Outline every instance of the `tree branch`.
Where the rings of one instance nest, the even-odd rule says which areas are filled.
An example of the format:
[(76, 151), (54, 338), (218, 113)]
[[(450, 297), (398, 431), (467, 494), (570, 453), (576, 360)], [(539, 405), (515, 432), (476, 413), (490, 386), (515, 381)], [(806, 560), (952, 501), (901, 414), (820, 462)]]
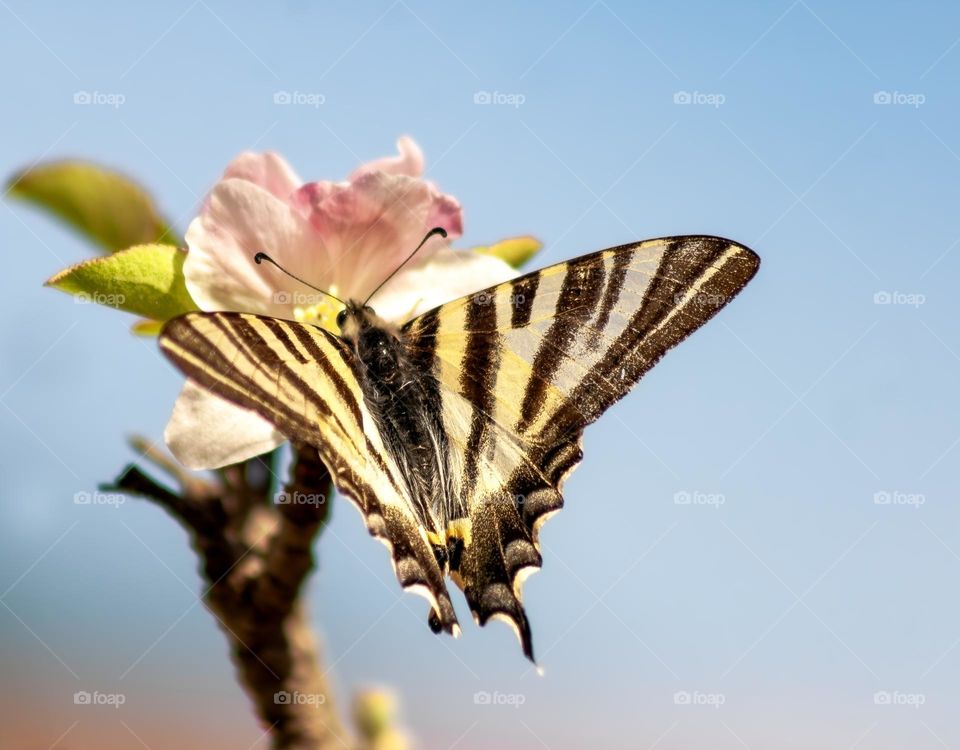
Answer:
[(270, 495), (272, 469), (259, 458), (221, 470), (216, 483), (187, 474), (163, 454), (139, 442), (142, 455), (172, 475), (180, 486), (180, 495), (166, 488), (134, 465), (129, 465), (110, 488), (146, 498), (163, 507), (189, 533), (205, 583), (203, 599), (227, 638), (240, 681), (271, 736), (275, 750), (322, 750), (352, 746), (336, 713), (302, 597), (303, 584), (314, 566), (313, 543), (326, 520), (332, 487), (326, 470), (313, 448), (297, 448), (291, 478), (275, 503)]

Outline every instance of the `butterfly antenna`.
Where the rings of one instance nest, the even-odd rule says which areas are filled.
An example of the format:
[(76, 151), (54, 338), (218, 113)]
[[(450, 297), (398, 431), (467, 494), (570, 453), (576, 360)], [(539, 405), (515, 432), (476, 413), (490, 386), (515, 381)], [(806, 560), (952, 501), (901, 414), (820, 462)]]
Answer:
[(320, 293), (328, 296), (346, 306), (347, 303), (328, 291), (319, 288), (290, 272), (284, 268), (267, 254), (263, 252), (258, 252), (254, 257), (255, 263), (260, 264), (265, 260), (273, 265), (286, 275), (306, 286)]
[(366, 299), (364, 305), (388, 282), (410, 261), (429, 239), (436, 235), (439, 235), (445, 238), (448, 236), (446, 230), (441, 227), (434, 227), (426, 234), (422, 240), (409, 256), (380, 283)]

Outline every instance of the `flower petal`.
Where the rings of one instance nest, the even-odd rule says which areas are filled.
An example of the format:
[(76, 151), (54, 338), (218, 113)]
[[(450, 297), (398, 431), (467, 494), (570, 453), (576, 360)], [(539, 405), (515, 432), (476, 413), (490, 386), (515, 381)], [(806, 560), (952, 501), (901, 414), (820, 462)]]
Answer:
[[(429, 230), (436, 226), (444, 227), (451, 240), (462, 233), (462, 213), (459, 203), (454, 198), (440, 194), (434, 186), (415, 178), (372, 171), (361, 175), (351, 184), (314, 183), (300, 188), (293, 200), (307, 216), (318, 240), (329, 251), (330, 263), (326, 269), (317, 268), (317, 274), (307, 278), (324, 288), (336, 285), (341, 295), (361, 300), (405, 260)], [(445, 245), (440, 239), (433, 239), (421, 252), (426, 259)]]
[(284, 295), (309, 291), (267, 263), (255, 264), (254, 257), (257, 252), (266, 252), (292, 272), (309, 279), (317, 267), (327, 268), (329, 261), (321, 243), (316, 242), (310, 227), (290, 206), (254, 184), (238, 179), (229, 179), (217, 184), (211, 193), (201, 215), (191, 223), (186, 234), (189, 251), (184, 266), (187, 289), (202, 311), (233, 310), (290, 318), (291, 308)]
[(363, 174), (373, 171), (379, 171), (387, 174), (419, 177), (423, 174), (424, 162), (423, 152), (415, 141), (408, 136), (401, 136), (397, 141), (398, 156), (386, 157), (366, 163), (354, 171), (348, 178), (351, 182)]
[(266, 152), (260, 153), (247, 151), (240, 154), (226, 168), (223, 179), (237, 178), (253, 183), (280, 199), (285, 200), (304, 183), (285, 159), (275, 152)]
[(518, 274), (509, 264), (492, 256), (445, 248), (438, 252), (429, 260), (400, 273), (370, 300), (378, 315), (392, 322), (401, 323), (449, 301), (515, 278)]
[(285, 439), (271, 424), (251, 411), (239, 408), (187, 380), (177, 400), (164, 434), (165, 441), (176, 458), (188, 468), (197, 470), (217, 468), (242, 461), (267, 452), (279, 446)]

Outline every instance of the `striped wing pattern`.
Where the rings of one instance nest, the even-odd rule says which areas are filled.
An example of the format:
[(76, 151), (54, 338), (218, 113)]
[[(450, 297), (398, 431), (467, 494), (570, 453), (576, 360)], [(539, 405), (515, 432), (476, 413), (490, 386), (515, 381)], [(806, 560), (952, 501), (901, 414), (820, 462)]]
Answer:
[(624, 395), (670, 349), (703, 324), (740, 291), (756, 272), (760, 261), (753, 252), (733, 242), (713, 237), (678, 237), (616, 247), (547, 268), (453, 302), (411, 321), (404, 330), (411, 351), (434, 360), (433, 372), (441, 384), (443, 421), (459, 472), (449, 517), (470, 519), (454, 580), (462, 587), (475, 618), (481, 624), (500, 617), (514, 628), (528, 657), (532, 658), (530, 627), (522, 605), (522, 580), (541, 565), (538, 531), (544, 520), (562, 507), (562, 484), (581, 459), (581, 431)]
[(385, 542), (390, 550), (395, 571), (403, 588), (424, 595), (430, 603), (432, 624), (454, 634), (459, 629), (440, 566), (414, 515), (397, 464), (382, 443), (364, 403), (352, 352), (340, 339), (317, 327), (258, 316), (235, 313), (192, 313), (167, 323), (159, 342), (165, 354), (191, 379), (234, 404), (256, 411), (274, 424), (295, 443), (315, 446), (330, 471), (337, 489), (359, 506), (371, 534)]
[(234, 404), (256, 411), (296, 443), (315, 446), (328, 467), (339, 491), (359, 505), (371, 533), (390, 546), (395, 571), (403, 587), (424, 595), (431, 604), (430, 626), (456, 634), (459, 627), (444, 581), (447, 572), (461, 588), (478, 623), (501, 618), (514, 629), (528, 658), (533, 659), (531, 629), (522, 604), (522, 582), (542, 565), (538, 533), (544, 520), (563, 506), (562, 484), (581, 460), (582, 430), (625, 394), (670, 349), (702, 325), (738, 293), (757, 271), (759, 258), (743, 246), (715, 237), (676, 237), (621, 246), (558, 264), (441, 306), (409, 322), (400, 333), (406, 356), (438, 386), (440, 419), (448, 451), (443, 469), (450, 479), (440, 516), (448, 528), (425, 529), (413, 506), (409, 480), (398, 467), (397, 446), (386, 447), (360, 386), (364, 365), (346, 341), (314, 326), (237, 313), (192, 313), (167, 323), (160, 339), (162, 349), (188, 377)]

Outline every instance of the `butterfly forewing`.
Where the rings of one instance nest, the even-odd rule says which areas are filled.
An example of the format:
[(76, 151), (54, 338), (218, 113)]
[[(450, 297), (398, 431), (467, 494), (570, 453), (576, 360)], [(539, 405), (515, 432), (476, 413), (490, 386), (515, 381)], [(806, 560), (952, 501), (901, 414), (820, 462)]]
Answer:
[(354, 355), (340, 339), (317, 327), (260, 316), (235, 313), (192, 313), (167, 323), (159, 341), (164, 352), (186, 375), (216, 395), (260, 414), (296, 443), (315, 446), (329, 469), (337, 489), (356, 503), (365, 518), (370, 533), (384, 541), (391, 550), (394, 567), (402, 586), (425, 596), (432, 606), (432, 620), (450, 633), (458, 627), (441, 570), (432, 549), (421, 533), (421, 521), (414, 516), (404, 480), (392, 455), (384, 447), (365, 404), (358, 381)]

